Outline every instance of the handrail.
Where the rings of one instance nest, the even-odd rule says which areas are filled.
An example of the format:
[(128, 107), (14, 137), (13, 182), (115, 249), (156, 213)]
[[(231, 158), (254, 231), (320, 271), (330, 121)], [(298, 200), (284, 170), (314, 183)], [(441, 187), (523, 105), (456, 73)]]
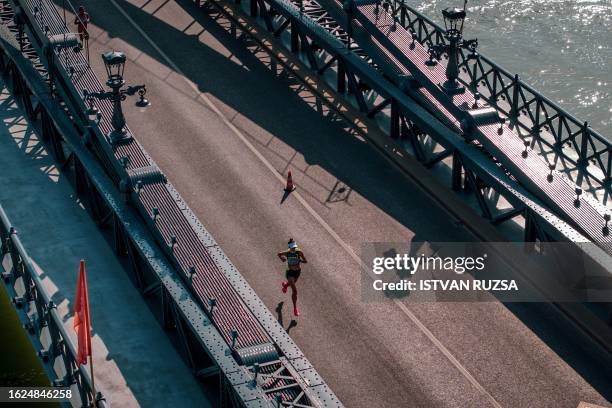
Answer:
[[(579, 169), (584, 176), (595, 182), (608, 193), (612, 193), (612, 142), (564, 109), (513, 74), (484, 55), (480, 54), (480, 58), (472, 72), (467, 68), (465, 51), (461, 50), (460, 65), (463, 69), (463, 73), (459, 80), (469, 87), (476, 88), (485, 100), (507, 116), (522, 130), (521, 138), (533, 137), (532, 145), (542, 144), (552, 150), (557, 155)], [(443, 28), (432, 20), (415, 9), (399, 0), (393, 0), (392, 12), (402, 26), (408, 29), (412, 29), (420, 43), (428, 45), (446, 43)], [(573, 149), (569, 152), (564, 151), (564, 145)], [(596, 165), (596, 170), (589, 169), (591, 163)]]
[[(41, 347), (38, 354), (42, 361), (53, 385), (68, 387), (72, 384), (76, 383), (79, 393), (81, 406), (88, 406), (92, 401), (92, 393), (91, 378), (86, 368), (77, 364), (77, 352), (75, 344), (67, 332), (52, 300), (39, 277), (25, 248), (2, 206), (0, 204), (0, 238), (2, 243), (1, 256), (10, 254), (12, 266), (10, 270), (3, 275), (3, 281), (13, 295), (13, 304), (18, 309), (25, 308), (28, 321), (25, 326), (31, 339), (39, 339), (44, 334), (43, 330), (46, 326), (51, 340), (47, 350)], [(98, 390), (96, 400), (98, 408), (110, 407), (109, 403), (105, 401), (103, 394)], [(64, 375), (60, 377), (54, 367), (56, 357), (62, 357)], [(18, 296), (15, 286), (21, 277), (24, 288), (23, 297)]]

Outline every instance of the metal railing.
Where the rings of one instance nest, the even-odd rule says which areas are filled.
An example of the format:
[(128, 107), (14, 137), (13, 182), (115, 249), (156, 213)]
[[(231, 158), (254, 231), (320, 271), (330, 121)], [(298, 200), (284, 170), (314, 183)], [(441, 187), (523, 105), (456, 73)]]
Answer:
[[(486, 102), (495, 107), (509, 118), (522, 138), (531, 140), (532, 147), (538, 147), (542, 155), (552, 157), (546, 160), (551, 164), (558, 164), (559, 159), (567, 171), (578, 170), (577, 184), (585, 184), (591, 187), (591, 191), (604, 190), (603, 201), (607, 201), (612, 193), (612, 143), (599, 133), (589, 127), (587, 123), (579, 120), (529, 85), (523, 82), (518, 75), (511, 73), (482, 54), (471, 71), (467, 64), (467, 51), (461, 49), (460, 64), (462, 74), (459, 80), (474, 91), (478, 91)], [(391, 11), (402, 26), (413, 31), (420, 43), (428, 46), (447, 43), (443, 28), (421, 13), (399, 0), (393, 0)]]
[[(155, 305), (154, 309), (167, 330), (176, 329), (196, 374), (206, 370), (208, 378), (219, 377), (222, 400), (236, 400), (235, 406), (241, 406), (246, 394), (256, 403), (260, 401), (253, 389), (237, 389), (237, 385), (250, 381), (247, 373), (241, 371), (233, 356), (225, 353), (227, 347), (207, 316), (188, 292), (150, 236), (141, 221), (122, 200), (100, 165), (84, 145), (81, 137), (70, 118), (50, 93), (49, 87), (29, 60), (19, 52), (19, 45), (2, 35), (0, 39), (0, 69), (6, 77), (5, 81), (12, 84), (12, 92), (16, 101), (23, 108), (26, 117), (33, 122), (40, 120), (40, 135), (60, 167), (73, 182), (75, 189), (82, 203), (99, 226), (110, 231), (112, 247), (120, 258), (127, 258), (127, 271), (145, 297)], [(11, 285), (7, 284), (11, 298), (21, 299), (31, 286), (27, 284), (16, 292), (11, 292)], [(38, 339), (35, 330), (31, 337), (36, 349), (46, 351), (41, 357), (48, 358), (49, 354)], [(60, 381), (57, 385), (76, 377), (65, 378), (51, 371), (53, 361), (49, 361), (49, 377)], [(24, 325), (30, 321), (26, 312), (19, 308)], [(40, 301), (43, 306), (48, 303), (49, 297), (41, 296)], [(91, 406), (84, 397), (80, 406), (85, 407)], [(27, 255), (14, 260), (14, 265), (19, 265), (19, 259), (29, 259)], [(4, 231), (14, 232), (10, 225)], [(80, 374), (87, 378), (87, 373), (81, 370)], [(233, 373), (231, 378), (226, 376), (226, 372)], [(75, 354), (72, 345), (72, 360)], [(31, 272), (24, 276), (29, 279)]]
[[(72, 402), (81, 407), (90, 407), (93, 401), (91, 379), (86, 368), (77, 364), (77, 351), (74, 343), (66, 331), (62, 318), (58, 313), (55, 305), (40, 279), (18, 235), (17, 231), (8, 218), (4, 210), (0, 204), (0, 239), (2, 243), (0, 250), (0, 260), (5, 261), (8, 254), (10, 267), (2, 276), (5, 287), (10, 297), (22, 324), (34, 346), (38, 351), (38, 355), (53, 386), (70, 387), (75, 387), (79, 392), (74, 392)], [(101, 392), (97, 392), (97, 407), (102, 408), (111, 406), (105, 400)]]
[[(29, 0), (28, 2), (32, 5), (33, 15), (36, 20), (44, 30), (45, 34), (49, 36), (58, 34), (63, 35), (66, 40), (66, 33), (75, 33), (69, 27), (67, 11), (74, 15), (74, 24), (78, 27), (79, 25), (86, 26), (88, 22), (82, 20), (70, 0), (62, 0), (61, 4), (62, 8), (62, 13), (61, 20), (63, 24), (62, 31), (59, 26), (48, 25), (49, 17), (53, 14), (59, 14), (53, 3), (41, 0)], [(63, 48), (57, 51), (60, 57), (63, 57), (65, 66), (68, 68), (70, 73), (73, 74), (80, 69), (84, 68), (83, 60), (76, 58), (75, 54), (82, 50), (85, 54), (86, 65), (88, 68), (90, 59), (89, 50), (89, 37), (86, 27), (79, 41), (82, 45), (81, 50), (74, 50), (71, 48)], [(76, 34), (82, 34), (77, 32)]]

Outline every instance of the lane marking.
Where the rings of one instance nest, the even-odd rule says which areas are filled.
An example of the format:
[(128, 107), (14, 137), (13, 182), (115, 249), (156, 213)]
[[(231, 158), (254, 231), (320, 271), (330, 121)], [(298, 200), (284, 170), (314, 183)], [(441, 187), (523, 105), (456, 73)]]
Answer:
[[(189, 81), (183, 72), (139, 26), (115, 0), (109, 0), (114, 6), (156, 51), (177, 74), (195, 91), (202, 100), (228, 127), (264, 165), (282, 185), (286, 184), (284, 178), (233, 123), (222, 113), (206, 95), (200, 91), (196, 85)], [(415, 315), (401, 302), (397, 299), (392, 299), (398, 307), (419, 329), (477, 390), (487, 397), (490, 403), (497, 408), (503, 408), (495, 399), (471, 374)], [(332, 237), (363, 269), (368, 270), (368, 267), (354, 251), (307, 202), (298, 192), (291, 193), (307, 211)]]

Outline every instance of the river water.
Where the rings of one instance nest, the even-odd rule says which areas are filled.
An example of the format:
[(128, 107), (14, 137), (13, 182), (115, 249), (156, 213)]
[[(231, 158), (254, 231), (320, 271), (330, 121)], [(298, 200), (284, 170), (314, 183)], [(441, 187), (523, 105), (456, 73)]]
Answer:
[[(558, 104), (581, 121), (588, 121), (591, 127), (612, 142), (612, 0), (470, 0), (467, 6), (468, 15), (464, 30), (465, 38), (479, 38), (479, 51), (513, 73), (518, 73), (524, 81)], [(423, 1), (405, 0), (410, 5), (441, 24), (441, 10), (446, 7), (463, 5), (463, 0), (429, 0)]]
[[(0, 287), (0, 343), (2, 346), (2, 351), (0, 354), (0, 386), (49, 386), (49, 380), (24, 329), (22, 327), (19, 319), (4, 288)], [(0, 271), (2, 267), (0, 264)]]

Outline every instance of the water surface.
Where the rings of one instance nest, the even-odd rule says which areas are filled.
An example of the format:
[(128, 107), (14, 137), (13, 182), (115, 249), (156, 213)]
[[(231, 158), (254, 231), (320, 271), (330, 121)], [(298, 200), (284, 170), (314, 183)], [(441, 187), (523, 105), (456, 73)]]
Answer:
[[(464, 32), (466, 38), (478, 37), (480, 51), (512, 73), (518, 73), (522, 79), (582, 121), (588, 121), (590, 126), (612, 141), (612, 0), (470, 0), (467, 7), (468, 15)], [(450, 6), (463, 6), (463, 0), (428, 0), (424, 1), (404, 0), (409, 4), (436, 21), (441, 23), (441, 9)]]

